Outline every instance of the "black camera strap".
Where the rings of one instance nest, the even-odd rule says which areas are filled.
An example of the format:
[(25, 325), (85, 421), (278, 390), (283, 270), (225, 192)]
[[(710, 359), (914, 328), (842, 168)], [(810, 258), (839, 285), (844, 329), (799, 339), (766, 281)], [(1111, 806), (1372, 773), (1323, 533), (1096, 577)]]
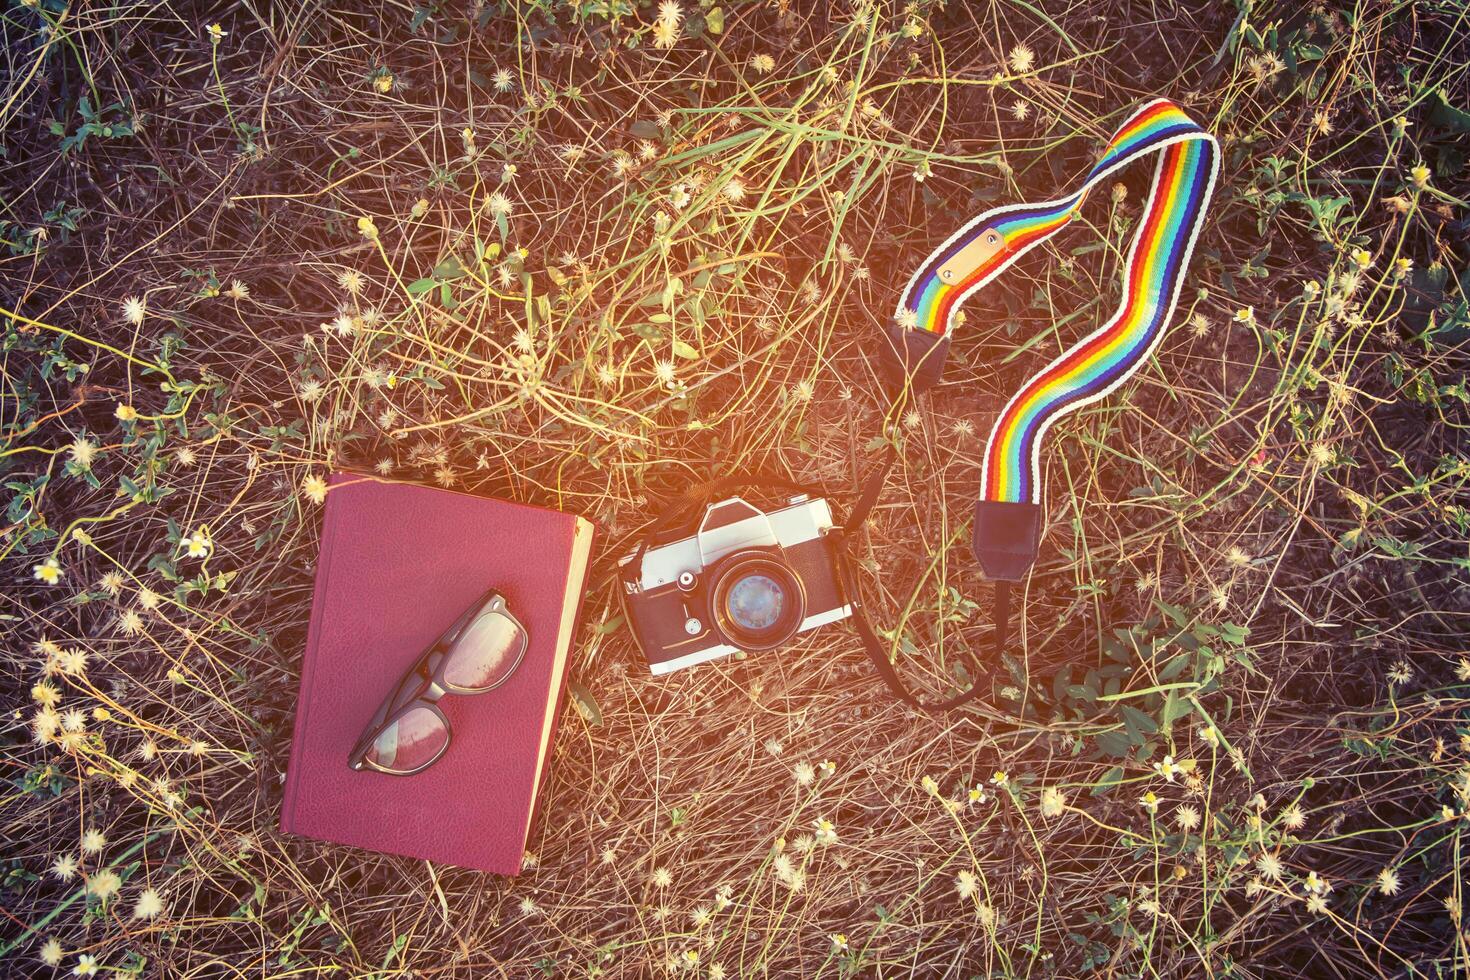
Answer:
[[(936, 702), (922, 702), (905, 685), (890, 657), (891, 645), (885, 645), (869, 619), (862, 601), (848, 535), (864, 525), (876, 504), (886, 479), (897, 460), (896, 449), (890, 444), (878, 469), (867, 479), (842, 528), (834, 529), (835, 547), (844, 591), (852, 608), (851, 620), (866, 653), (890, 691), (902, 702), (920, 710), (935, 712), (947, 711), (979, 699), (982, 693), (984, 673), (971, 658), (970, 671), (974, 680), (968, 688), (953, 696)], [(1010, 582), (997, 584), (996, 605), (997, 623), (993, 649), (997, 656), (1004, 647), (1009, 617)]]

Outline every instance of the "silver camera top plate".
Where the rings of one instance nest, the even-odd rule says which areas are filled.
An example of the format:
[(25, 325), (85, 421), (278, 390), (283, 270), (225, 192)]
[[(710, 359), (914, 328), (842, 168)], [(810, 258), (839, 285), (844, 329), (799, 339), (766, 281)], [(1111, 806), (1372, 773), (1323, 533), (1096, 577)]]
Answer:
[[(736, 496), (712, 505), (707, 511), (698, 532), (686, 538), (648, 549), (643, 558), (639, 589), (650, 590), (677, 582), (682, 572), (698, 572), (725, 555), (741, 548), (779, 545), (789, 547), (817, 538), (833, 526), (831, 510), (826, 499), (804, 499), (766, 513)], [(624, 565), (636, 556), (630, 553), (619, 561)]]

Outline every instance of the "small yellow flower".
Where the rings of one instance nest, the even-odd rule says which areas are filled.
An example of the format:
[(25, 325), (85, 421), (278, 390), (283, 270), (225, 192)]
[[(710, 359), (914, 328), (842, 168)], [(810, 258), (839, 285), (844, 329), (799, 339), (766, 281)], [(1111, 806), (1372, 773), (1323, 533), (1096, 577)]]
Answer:
[(327, 494), (328, 487), (326, 482), (320, 475), (312, 474), (304, 478), (302, 482), (302, 492), (311, 502), (319, 504), (323, 503)]
[(210, 39), (212, 44), (218, 44), (227, 34), (218, 23), (212, 23), (205, 29)]
[(848, 937), (843, 933), (835, 933), (830, 935), (830, 939), (833, 947), (836, 951), (843, 952), (847, 952), (849, 949)]
[(1160, 802), (1156, 794), (1152, 791), (1147, 791), (1140, 800), (1140, 805), (1144, 807), (1149, 813), (1156, 813)]
[(1166, 755), (1162, 761), (1153, 764), (1154, 770), (1168, 782), (1173, 782), (1175, 776), (1179, 770), (1172, 755)]
[(1416, 189), (1423, 190), (1427, 188), (1430, 178), (1430, 171), (1428, 167), (1422, 164), (1419, 164), (1410, 169), (1410, 182)]
[(363, 237), (371, 241), (376, 241), (379, 236), (379, 232), (372, 218), (367, 216), (362, 216), (357, 219), (356, 225), (358, 230)]
[(412, 207), (410, 213), (412, 218), (418, 219), (424, 217), (431, 203), (427, 199), (419, 198)]
[(33, 566), (33, 574), (34, 578), (48, 585), (58, 584), (64, 574), (56, 558), (52, 557), (37, 565)]
[(1050, 787), (1042, 791), (1040, 802), (1040, 809), (1043, 816), (1050, 817), (1060, 816), (1066, 810), (1066, 799), (1061, 790), (1055, 787)]
[(991, 778), (990, 782), (994, 785), (1000, 787), (1004, 787), (1009, 784), (1010, 776), (1005, 772), (1000, 770), (996, 770)]
[(394, 77), (390, 72), (384, 71), (376, 76), (373, 80), (373, 85), (376, 91), (382, 94), (386, 94), (391, 92), (395, 81)]
[(1368, 269), (1373, 263), (1373, 256), (1366, 249), (1360, 248), (1356, 248), (1349, 254), (1352, 261), (1359, 269), (1364, 270)]
[(135, 408), (128, 404), (120, 404), (116, 406), (114, 414), (116, 419), (123, 422), (130, 422), (138, 419), (139, 414)]
[(825, 845), (830, 845), (836, 843), (838, 839), (834, 824), (825, 818), (819, 818), (813, 822), (816, 829), (815, 837), (817, 841)]

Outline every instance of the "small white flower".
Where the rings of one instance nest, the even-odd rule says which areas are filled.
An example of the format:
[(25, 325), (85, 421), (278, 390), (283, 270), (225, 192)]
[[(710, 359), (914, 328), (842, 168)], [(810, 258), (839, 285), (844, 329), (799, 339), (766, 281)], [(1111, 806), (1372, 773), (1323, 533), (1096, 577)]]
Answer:
[(162, 898), (154, 888), (149, 888), (140, 893), (132, 913), (135, 918), (151, 919), (159, 915), (163, 910)]
[(181, 546), (185, 548), (189, 557), (194, 558), (208, 558), (212, 551), (213, 545), (212, 540), (206, 528), (202, 526), (181, 542)]
[(124, 319), (129, 323), (135, 326), (141, 326), (146, 316), (146, 302), (143, 298), (136, 296), (129, 296), (123, 302), (122, 308)]

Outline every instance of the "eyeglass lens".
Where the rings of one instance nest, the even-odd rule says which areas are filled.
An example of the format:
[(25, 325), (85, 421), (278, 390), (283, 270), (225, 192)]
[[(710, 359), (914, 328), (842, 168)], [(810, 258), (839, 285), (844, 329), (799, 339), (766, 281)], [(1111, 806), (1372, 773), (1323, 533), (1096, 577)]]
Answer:
[(489, 689), (502, 682), (516, 666), (526, 638), (515, 621), (500, 612), (491, 610), (483, 613), (465, 629), (450, 651), (444, 674), (445, 681), (452, 686), (467, 690)]
[(439, 714), (429, 707), (421, 705), (413, 708), (382, 730), (366, 754), (366, 761), (372, 765), (391, 772), (408, 773), (428, 764), (445, 748), (450, 734)]

